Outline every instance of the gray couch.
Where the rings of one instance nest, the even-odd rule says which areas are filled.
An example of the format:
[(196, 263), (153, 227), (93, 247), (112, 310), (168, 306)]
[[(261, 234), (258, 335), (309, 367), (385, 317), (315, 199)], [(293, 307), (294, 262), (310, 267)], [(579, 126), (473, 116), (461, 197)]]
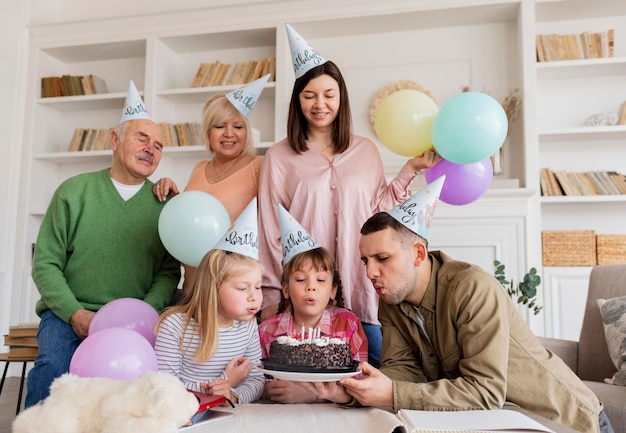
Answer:
[(610, 378), (617, 370), (611, 360), (607, 348), (601, 316), (595, 300), (602, 298), (607, 299), (626, 295), (626, 264), (617, 264), (613, 265), (598, 265), (593, 268), (590, 276), (589, 289), (579, 342), (540, 337), (540, 341), (550, 350), (566, 362), (590, 388), (604, 405), (604, 409), (612, 424), (616, 433), (626, 433), (626, 386), (619, 386), (603, 383), (603, 378)]

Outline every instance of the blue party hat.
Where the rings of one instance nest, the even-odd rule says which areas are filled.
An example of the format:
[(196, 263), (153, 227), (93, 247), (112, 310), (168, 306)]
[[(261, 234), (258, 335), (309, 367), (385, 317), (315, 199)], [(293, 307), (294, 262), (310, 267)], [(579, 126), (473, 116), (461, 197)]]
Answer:
[(314, 50), (288, 23), (286, 27), (295, 76), (296, 79), (299, 78), (311, 69), (322, 64), (326, 63), (327, 60)]
[(129, 120), (138, 119), (150, 119), (150, 116), (138, 91), (133, 81), (131, 79), (129, 86), (125, 102), (123, 108), (123, 112), (120, 121), (122, 123)]
[(445, 174), (432, 182), (400, 204), (387, 212), (395, 219), (401, 223), (411, 231), (426, 239), (430, 225), (445, 179)]
[(259, 98), (265, 86), (269, 79), (270, 74), (266, 74), (266, 75), (248, 84), (244, 87), (228, 93), (225, 96), (241, 114), (247, 117)]
[(250, 257), (258, 261), (259, 260), (258, 239), (257, 201), (255, 196), (234, 223), (232, 228), (228, 231), (214, 247), (213, 249), (220, 249), (226, 251), (242, 254)]
[(318, 243), (300, 224), (280, 203), (278, 206), (283, 258), (283, 266), (287, 264), (294, 256), (300, 253), (321, 247)]

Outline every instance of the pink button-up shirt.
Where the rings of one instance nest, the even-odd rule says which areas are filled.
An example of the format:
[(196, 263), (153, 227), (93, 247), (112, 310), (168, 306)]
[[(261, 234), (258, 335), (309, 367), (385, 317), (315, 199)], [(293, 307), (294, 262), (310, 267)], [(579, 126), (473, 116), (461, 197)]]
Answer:
[(375, 212), (388, 210), (412, 195), (409, 186), (417, 174), (405, 166), (387, 186), (381, 159), (377, 148), (370, 139), (354, 135), (351, 145), (344, 153), (335, 155), (332, 162), (321, 153), (312, 147), (301, 155), (296, 154), (285, 139), (273, 145), (266, 153), (259, 181), (259, 255), (264, 268), (264, 296), (263, 307), (278, 304), (280, 297), (280, 278), (282, 271), (282, 252), (277, 205), (281, 204), (312, 236), (320, 245), (328, 249), (335, 260), (342, 279), (345, 306), (356, 314), (362, 322), (378, 324), (377, 312), (378, 298), (360, 260), (359, 243), (361, 226)]

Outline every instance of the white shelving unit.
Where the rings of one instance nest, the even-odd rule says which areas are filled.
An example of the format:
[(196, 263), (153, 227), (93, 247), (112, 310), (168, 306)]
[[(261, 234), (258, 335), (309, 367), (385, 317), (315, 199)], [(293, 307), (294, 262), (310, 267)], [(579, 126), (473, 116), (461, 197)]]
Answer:
[[(236, 14), (228, 4), (170, 15), (166, 14), (50, 24), (31, 28), (21, 192), (27, 203), (18, 216), (15, 276), (24, 274), (30, 265), (31, 246), (52, 193), (63, 180), (78, 173), (107, 167), (112, 156), (109, 151), (65, 152), (75, 127), (106, 128), (118, 122), (129, 79), (134, 80), (153, 118), (159, 122), (199, 122), (203, 104), (211, 94), (239, 87), (190, 88), (201, 61), (230, 63), (276, 56), (276, 81), (267, 86), (251, 115), (252, 126), (261, 132), (261, 149), (284, 137), (293, 76), (284, 23), (290, 23), (323, 56), (336, 62), (344, 73), (349, 91), (355, 132), (378, 142), (387, 175), (393, 177), (406, 160), (381, 146), (369, 124), (369, 104), (380, 89), (398, 80), (413, 80), (431, 90), (440, 106), (467, 86), (476, 91), (486, 91), (500, 101), (513, 89), (519, 89), (523, 100), (522, 113), (505, 145), (504, 179), (498, 179), (482, 199), (465, 206), (442, 205), (430, 238), (431, 247), (444, 249), (461, 259), (475, 262), (490, 270), (494, 258), (506, 264), (508, 274), (517, 280), (530, 266), (541, 267), (540, 231), (557, 225), (564, 216), (575, 225), (583, 222), (571, 211), (579, 206), (606, 215), (602, 209), (623, 206), (623, 202), (605, 198), (541, 199), (538, 192), (538, 169), (543, 163), (568, 170), (581, 166), (625, 171), (625, 128), (581, 128), (585, 116), (597, 110), (616, 109), (624, 96), (608, 89), (626, 88), (626, 43), (617, 31), (616, 58), (540, 65), (535, 62), (535, 33), (617, 28), (626, 31), (623, 1), (602, 0), (612, 7), (597, 6), (592, 1), (458, 0), (452, 2), (391, 0), (384, 2), (369, 0), (337, 2), (323, 0), (313, 8), (304, 1), (238, 4)], [(58, 98), (39, 98), (41, 76), (91, 73), (106, 80), (109, 94)], [(202, 146), (166, 149), (155, 177), (169, 176), (183, 187), (195, 162), (206, 157)], [(532, 329), (542, 334), (551, 312), (546, 308), (540, 317), (530, 317)], [(594, 83), (598, 73), (604, 74), (601, 82)], [(602, 152), (597, 151), (596, 142), (602, 142)], [(605, 156), (615, 151), (615, 159)], [(605, 167), (608, 160), (616, 166)]]
[[(537, 91), (538, 168), (543, 167), (571, 172), (580, 171), (610, 170), (626, 173), (626, 126), (584, 126), (585, 119), (594, 114), (608, 112), (617, 113), (626, 97), (626, 2), (611, 0), (595, 1), (576, 0), (572, 1), (541, 2), (536, 5), (536, 34), (579, 34), (585, 31), (598, 32), (615, 29), (615, 57), (605, 58), (536, 63)], [(540, 197), (541, 230), (593, 230), (601, 234), (625, 234), (626, 228), (623, 223), (626, 210), (626, 195), (610, 196), (586, 196)], [(553, 267), (543, 269), (547, 303), (552, 311), (552, 319), (547, 324), (547, 333), (557, 337), (578, 339), (583, 314), (569, 314), (568, 310), (578, 312), (584, 303), (590, 268)], [(577, 300), (573, 307), (571, 299)]]

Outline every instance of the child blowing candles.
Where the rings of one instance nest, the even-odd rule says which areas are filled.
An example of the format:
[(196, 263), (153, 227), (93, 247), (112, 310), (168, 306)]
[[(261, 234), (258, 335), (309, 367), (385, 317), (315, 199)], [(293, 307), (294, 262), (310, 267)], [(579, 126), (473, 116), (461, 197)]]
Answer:
[[(367, 361), (368, 343), (361, 323), (356, 315), (343, 307), (340, 278), (333, 259), (329, 252), (318, 244), (283, 207), (279, 205), (279, 211), (283, 256), (283, 266), (281, 299), (278, 309), (278, 314), (263, 321), (259, 328), (262, 345), (263, 357), (268, 357), (271, 343), (280, 336), (297, 336), (305, 333), (301, 330), (315, 329), (323, 336), (338, 338), (350, 344), (353, 358), (358, 361)], [(267, 398), (280, 403), (305, 403), (316, 402), (318, 398), (314, 388), (307, 383), (277, 380), (266, 381), (265, 394)]]
[(155, 346), (159, 369), (178, 377), (188, 389), (223, 396), (236, 403), (247, 403), (258, 399), (263, 394), (264, 382), (263, 374), (255, 367), (260, 363), (261, 353), (256, 316), (262, 301), (262, 267), (258, 259), (257, 203), (255, 197), (236, 221), (233, 227), (212, 250), (205, 255), (200, 264), (192, 286), (180, 303), (166, 309), (156, 325), (157, 335)]

